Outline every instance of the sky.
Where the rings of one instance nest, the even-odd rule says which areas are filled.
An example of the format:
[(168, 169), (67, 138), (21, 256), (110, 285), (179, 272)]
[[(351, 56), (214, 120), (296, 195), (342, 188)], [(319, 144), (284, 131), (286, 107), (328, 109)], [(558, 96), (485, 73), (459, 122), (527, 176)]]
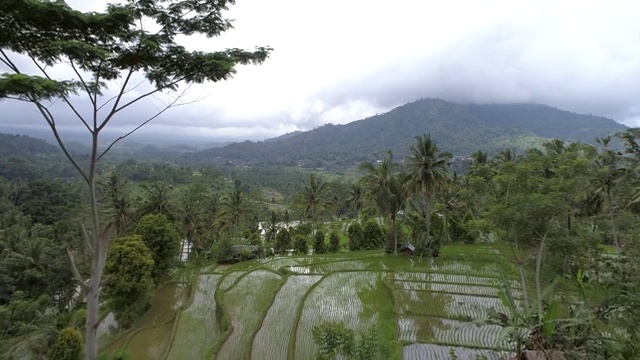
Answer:
[[(148, 134), (192, 136), (212, 140), (261, 140), (297, 130), (308, 130), (326, 123), (343, 124), (386, 111), (408, 102), (429, 97), (464, 103), (510, 103), (535, 102), (574, 112), (604, 116), (631, 126), (640, 126), (640, 1), (628, 0), (577, 1), (411, 0), (380, 1), (376, 0), (239, 0), (226, 14), (234, 21), (234, 29), (217, 38), (183, 37), (179, 41), (189, 49), (211, 51), (234, 47), (251, 49), (255, 46), (269, 46), (274, 49), (269, 59), (260, 66), (239, 66), (232, 80), (191, 87), (185, 99), (197, 102), (169, 110), (142, 129)], [(42, 120), (31, 106), (4, 101), (0, 103), (0, 125), (42, 126)], [(114, 119), (107, 129), (114, 133), (126, 131), (156, 109), (157, 99), (143, 103)], [(82, 10), (102, 10), (107, 2), (100, 0), (68, 0), (69, 4)], [(73, 128), (80, 125), (59, 103), (52, 107), (60, 111), (61, 125)], [(54, 69), (58, 77), (71, 76), (69, 69)], [(86, 107), (86, 99), (77, 98), (79, 108)]]

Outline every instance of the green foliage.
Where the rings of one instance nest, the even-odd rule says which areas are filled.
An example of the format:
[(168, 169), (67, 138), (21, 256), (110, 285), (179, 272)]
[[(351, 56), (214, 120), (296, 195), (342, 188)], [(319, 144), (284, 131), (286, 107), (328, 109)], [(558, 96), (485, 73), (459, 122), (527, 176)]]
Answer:
[(64, 328), (59, 334), (49, 350), (48, 359), (53, 360), (78, 360), (82, 358), (83, 352), (83, 338), (81, 332), (74, 328)]
[(338, 232), (334, 230), (330, 233), (329, 240), (328, 252), (333, 253), (337, 253), (340, 249), (340, 238)]
[(140, 235), (133, 235), (118, 239), (111, 247), (105, 267), (104, 295), (108, 302), (110, 308), (114, 313), (119, 324), (125, 328), (131, 326), (134, 320), (148, 309), (154, 287), (153, 276), (154, 261), (152, 252), (145, 244)]
[(320, 348), (316, 359), (323, 360), (331, 360), (339, 358), (343, 358), (351, 360), (363, 360), (384, 359), (381, 350), (380, 341), (376, 329), (371, 329), (357, 338), (355, 332), (347, 327), (344, 323), (338, 322), (334, 323), (323, 323), (313, 327), (312, 332), (314, 341)]
[(363, 249), (365, 245), (365, 239), (363, 229), (359, 222), (354, 222), (349, 225), (348, 232), (348, 236), (349, 240), (348, 245), (350, 251), (355, 251)]
[(384, 236), (382, 231), (378, 223), (375, 219), (371, 219), (364, 225), (363, 234), (364, 238), (363, 249), (378, 249), (384, 247)]
[(296, 252), (302, 254), (307, 254), (309, 250), (308, 245), (307, 237), (301, 234), (296, 234), (294, 240), (294, 245), (293, 245)]
[(307, 236), (311, 235), (313, 228), (313, 224), (310, 222), (301, 222), (292, 231), (296, 234), (301, 234), (305, 236)]
[(276, 238), (274, 250), (276, 253), (283, 253), (292, 247), (292, 243), (291, 234), (289, 230), (285, 228), (284, 228), (280, 230), (276, 236)]
[(214, 260), (220, 263), (225, 263), (231, 261), (233, 257), (232, 243), (229, 237), (222, 236), (219, 240), (212, 245), (210, 251), (212, 260)]
[(325, 235), (323, 231), (321, 230), (317, 230), (315, 235), (314, 236), (314, 254), (322, 254), (326, 253), (327, 250), (325, 240)]
[(344, 323), (322, 323), (322, 324), (315, 326), (312, 331), (314, 342), (319, 345), (320, 349), (318, 355), (318, 359), (326, 360), (335, 359), (340, 355), (348, 358), (353, 354), (356, 347), (355, 336), (354, 331), (346, 327)]
[(134, 231), (134, 233), (140, 236), (146, 245), (152, 252), (154, 264), (152, 274), (155, 283), (159, 285), (170, 275), (171, 270), (175, 267), (179, 260), (179, 256), (181, 249), (180, 235), (175, 226), (171, 223), (167, 217), (161, 214), (151, 214), (143, 217), (138, 223)]

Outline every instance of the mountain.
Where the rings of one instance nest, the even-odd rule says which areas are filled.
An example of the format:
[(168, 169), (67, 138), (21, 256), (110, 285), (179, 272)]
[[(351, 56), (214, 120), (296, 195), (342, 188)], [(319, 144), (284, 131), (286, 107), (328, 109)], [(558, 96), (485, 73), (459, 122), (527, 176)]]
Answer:
[(388, 112), (342, 125), (328, 124), (309, 131), (260, 142), (245, 141), (218, 148), (182, 155), (186, 159), (199, 162), (217, 162), (221, 163), (299, 165), (318, 167), (333, 165), (342, 167), (366, 160), (380, 159), (386, 150), (391, 149), (399, 160), (405, 156), (415, 137), (429, 132), (442, 150), (451, 152), (458, 157), (465, 157), (478, 150), (494, 153), (505, 148), (526, 149), (539, 145), (552, 138), (593, 143), (594, 139), (628, 128), (610, 119), (589, 115), (582, 115), (539, 104), (477, 105), (458, 104), (437, 99), (421, 99), (392, 109)]

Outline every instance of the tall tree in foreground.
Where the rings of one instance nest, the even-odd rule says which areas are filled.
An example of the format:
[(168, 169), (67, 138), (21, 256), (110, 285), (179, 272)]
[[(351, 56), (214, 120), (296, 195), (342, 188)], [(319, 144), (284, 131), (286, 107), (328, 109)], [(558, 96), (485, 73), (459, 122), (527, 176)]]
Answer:
[(407, 172), (407, 185), (413, 192), (422, 194), (422, 209), (425, 217), (426, 231), (420, 248), (425, 249), (429, 243), (429, 239), (431, 226), (431, 212), (432, 202), (436, 189), (448, 179), (449, 175), (448, 166), (449, 168), (452, 156), (449, 152), (441, 152), (435, 142), (431, 140), (430, 134), (426, 134), (421, 137), (417, 135), (416, 142), (410, 147), (410, 155), (406, 160)]
[[(4, 71), (0, 76), (0, 99), (10, 99), (32, 103), (51, 129), (59, 146), (88, 186), (92, 211), (90, 231), (84, 231), (87, 246), (92, 255), (90, 280), (87, 284), (74, 264), (71, 269), (87, 296), (86, 355), (88, 359), (97, 359), (97, 342), (96, 333), (98, 325), (99, 291), (110, 239), (109, 232), (102, 228), (99, 213), (99, 200), (96, 193), (99, 160), (118, 142), (163, 113), (170, 108), (185, 104), (177, 90), (183, 85), (229, 79), (238, 64), (263, 63), (271, 49), (262, 47), (251, 51), (232, 49), (211, 52), (191, 51), (175, 42), (180, 35), (202, 35), (214, 37), (232, 29), (232, 22), (223, 16), (223, 12), (234, 0), (171, 0), (163, 1), (129, 0), (116, 4), (109, 4), (104, 12), (82, 12), (72, 9), (63, 1), (16, 0), (3, 2), (0, 14), (0, 61)], [(138, 125), (112, 142), (104, 144), (99, 141), (102, 131), (120, 114), (138, 102), (163, 92), (167, 93), (169, 100), (163, 103), (155, 115), (142, 119)], [(59, 102), (68, 108), (91, 139), (91, 152), (87, 162), (80, 162), (67, 148), (59, 131), (58, 122), (64, 115), (56, 112), (53, 102)], [(73, 75), (69, 78), (58, 78), (59, 66), (68, 66)], [(79, 106), (80, 96), (87, 106)], [(146, 81), (151, 86), (139, 88)], [(25, 59), (33, 64), (25, 64)]]

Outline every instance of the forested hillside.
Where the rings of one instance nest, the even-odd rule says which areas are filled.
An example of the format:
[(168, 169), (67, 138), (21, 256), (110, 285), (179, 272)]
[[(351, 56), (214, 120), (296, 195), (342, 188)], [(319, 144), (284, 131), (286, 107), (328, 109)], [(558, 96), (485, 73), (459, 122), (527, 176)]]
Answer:
[(380, 159), (385, 151), (390, 149), (400, 157), (404, 157), (409, 146), (414, 137), (428, 132), (438, 139), (443, 150), (451, 152), (457, 157), (467, 157), (480, 148), (492, 154), (507, 148), (522, 150), (541, 145), (545, 141), (555, 138), (593, 143), (595, 139), (627, 128), (610, 119), (588, 115), (581, 115), (541, 105), (529, 104), (495, 105), (463, 105), (436, 99), (422, 99), (396, 108), (388, 112), (343, 125), (328, 124), (293, 136), (286, 136), (263, 142), (244, 141), (219, 148), (205, 150), (195, 154), (186, 154), (185, 158), (196, 162), (229, 161), (250, 164), (300, 165), (314, 167), (341, 167), (353, 165), (366, 160)]

